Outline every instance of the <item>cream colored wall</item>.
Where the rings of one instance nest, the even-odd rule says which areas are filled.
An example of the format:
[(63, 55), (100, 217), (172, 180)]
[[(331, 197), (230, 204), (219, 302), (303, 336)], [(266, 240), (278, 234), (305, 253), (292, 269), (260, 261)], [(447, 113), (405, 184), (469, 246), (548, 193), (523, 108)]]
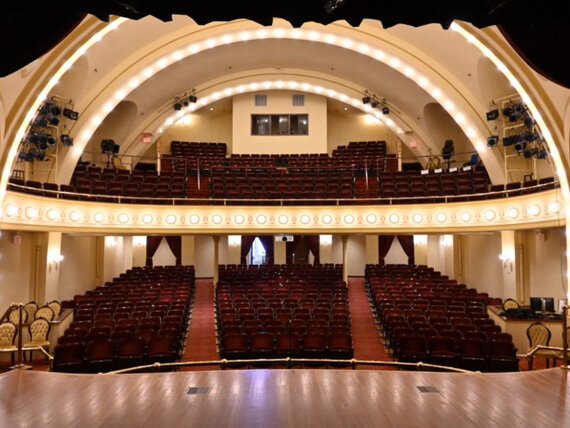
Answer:
[(351, 235), (348, 239), (348, 276), (363, 276), (367, 260), (366, 241), (366, 235)]
[[(105, 236), (104, 257), (104, 270), (103, 281), (106, 282), (110, 281), (132, 267), (132, 241), (131, 237), (115, 236)], [(115, 246), (111, 246), (111, 242), (116, 242)]]
[(528, 252), (530, 271), (530, 296), (543, 297), (555, 297), (556, 300), (565, 298), (565, 289), (566, 285), (563, 281), (566, 272), (565, 255), (565, 250), (566, 242), (565, 233), (563, 228), (553, 228), (540, 231), (544, 234), (544, 241), (539, 240), (535, 231), (526, 231), (527, 237)]
[[(267, 154), (302, 153), (327, 153), (327, 110), (326, 97), (305, 93), (305, 105), (301, 107), (292, 107), (292, 95), (298, 93), (289, 91), (260, 91), (260, 92), (233, 96), (233, 153), (241, 153), (250, 154), (254, 153)], [(251, 136), (251, 114), (308, 114), (309, 120), (309, 135), (305, 136)], [(267, 95), (267, 107), (255, 107), (255, 95)]]
[(182, 265), (196, 265), (195, 254), (195, 237), (191, 235), (182, 235)]
[(59, 300), (67, 300), (72, 299), (75, 294), (82, 294), (91, 289), (102, 284), (102, 278), (97, 278), (97, 238), (93, 236), (80, 236), (63, 234), (61, 244), (61, 253), (65, 259), (60, 263), (59, 286), (59, 291), (58, 296)]
[(473, 234), (467, 234), (462, 236), (462, 246), (464, 281), (468, 287), (475, 288), (480, 292), (487, 292), (490, 296), (504, 298), (509, 297), (504, 295), (502, 283), (502, 265), (498, 257), (501, 252), (501, 238), (500, 233)]
[[(133, 236), (132, 255), (132, 267), (140, 267), (145, 266), (146, 262), (146, 236)], [(140, 244), (135, 243), (135, 240), (140, 240)]]
[(352, 141), (387, 141), (387, 153), (396, 153), (399, 139), (384, 123), (375, 119), (370, 120), (368, 115), (361, 113), (357, 113), (348, 115), (338, 114), (333, 111), (329, 111), (327, 119), (328, 152), (331, 153), (334, 149), (340, 145), (346, 145)]
[(202, 114), (190, 114), (184, 117), (178, 122), (170, 128), (165, 133), (161, 138), (162, 144), (161, 149), (163, 153), (170, 153), (170, 142), (174, 141), (219, 142), (227, 143), (228, 149), (228, 153), (231, 153), (232, 141), (232, 112), (228, 111), (220, 114), (208, 114), (205, 112)]
[(11, 303), (25, 303), (30, 300), (34, 271), (35, 234), (26, 232), (21, 233), (21, 244), (14, 243), (14, 238), (17, 232), (1, 231), (0, 234), (0, 311), (4, 311)]
[(212, 236), (208, 235), (197, 235), (194, 237), (195, 245), (195, 262), (196, 278), (212, 278), (214, 274), (213, 264), (214, 252), (214, 245)]
[(274, 260), (275, 264), (286, 264), (286, 242), (280, 241), (274, 241)]
[(219, 246), (219, 264), (224, 264), (233, 263), (229, 260), (231, 260), (231, 252), (228, 243), (228, 236), (226, 235), (220, 237)]

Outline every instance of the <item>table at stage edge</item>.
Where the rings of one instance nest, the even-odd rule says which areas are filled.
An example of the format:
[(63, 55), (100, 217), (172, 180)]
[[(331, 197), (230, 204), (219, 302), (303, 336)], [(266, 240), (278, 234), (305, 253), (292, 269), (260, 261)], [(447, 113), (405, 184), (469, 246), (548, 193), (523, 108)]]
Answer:
[(542, 317), (523, 319), (515, 319), (507, 318), (502, 314), (503, 310), (501, 306), (488, 306), (487, 311), (490, 317), (495, 323), (501, 327), (502, 331), (511, 334), (513, 338), (513, 342), (516, 348), (518, 353), (525, 353), (529, 351), (530, 347), (526, 331), (529, 326), (536, 321), (540, 321), (550, 330), (552, 334), (550, 342), (550, 346), (562, 347), (563, 342), (562, 338), (563, 324), (562, 319), (550, 319), (546, 317)]

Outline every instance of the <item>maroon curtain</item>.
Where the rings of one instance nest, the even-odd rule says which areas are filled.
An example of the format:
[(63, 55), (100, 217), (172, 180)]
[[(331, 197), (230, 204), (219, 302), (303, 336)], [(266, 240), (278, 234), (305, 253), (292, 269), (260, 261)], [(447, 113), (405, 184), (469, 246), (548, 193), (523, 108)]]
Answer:
[(394, 235), (379, 235), (378, 237), (379, 249), (379, 264), (384, 266), (385, 262), (385, 258), (389, 251), (391, 247), (394, 237)]
[(153, 263), (152, 259), (158, 248), (164, 236), (147, 236), (146, 255), (146, 266), (148, 266), (152, 267)]
[(262, 244), (266, 252), (266, 264), (271, 265), (275, 264), (274, 263), (274, 236), (272, 235), (260, 235), (258, 237)]
[(405, 253), (408, 257), (408, 264), (410, 265), (415, 265), (414, 246), (413, 235), (398, 235), (397, 237)]
[(319, 264), (320, 262), (320, 242), (319, 235), (307, 235), (306, 237), (309, 248), (314, 257), (314, 264)]
[(252, 246), (255, 239), (255, 236), (246, 235), (241, 237), (241, 256), (240, 260), (241, 264), (247, 264), (247, 255), (250, 251)]
[(181, 264), (181, 236), (166, 236), (166, 239), (170, 249), (174, 255), (176, 259), (176, 266), (180, 266)]

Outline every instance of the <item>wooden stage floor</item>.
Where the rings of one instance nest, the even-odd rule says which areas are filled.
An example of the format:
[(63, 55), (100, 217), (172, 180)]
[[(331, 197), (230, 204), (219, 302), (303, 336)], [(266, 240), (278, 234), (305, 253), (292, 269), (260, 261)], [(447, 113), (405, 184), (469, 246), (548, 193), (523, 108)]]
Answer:
[(567, 371), (560, 368), (555, 369), (505, 374), (468, 374), (301, 369), (281, 370), (238, 370), (114, 375), (81, 375), (26, 371), (13, 371), (0, 375), (0, 425), (5, 427), (169, 427), (374, 427), (503, 427), (570, 426), (570, 400)]

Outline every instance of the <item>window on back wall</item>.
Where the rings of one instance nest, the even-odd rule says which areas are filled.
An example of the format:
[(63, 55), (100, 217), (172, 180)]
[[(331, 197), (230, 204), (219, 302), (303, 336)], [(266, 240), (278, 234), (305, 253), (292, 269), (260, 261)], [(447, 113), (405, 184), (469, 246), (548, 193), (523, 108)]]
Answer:
[(304, 100), (305, 102), (304, 95), (294, 95), (293, 94), (292, 99), (293, 106), (297, 107), (299, 106), (303, 106), (305, 105)]
[(308, 135), (308, 114), (295, 115), (283, 114), (279, 114), (277, 115), (252, 115), (251, 126), (251, 135), (278, 135), (282, 136), (289, 135)]
[(266, 107), (267, 105), (267, 95), (255, 95), (255, 106), (258, 107)]

